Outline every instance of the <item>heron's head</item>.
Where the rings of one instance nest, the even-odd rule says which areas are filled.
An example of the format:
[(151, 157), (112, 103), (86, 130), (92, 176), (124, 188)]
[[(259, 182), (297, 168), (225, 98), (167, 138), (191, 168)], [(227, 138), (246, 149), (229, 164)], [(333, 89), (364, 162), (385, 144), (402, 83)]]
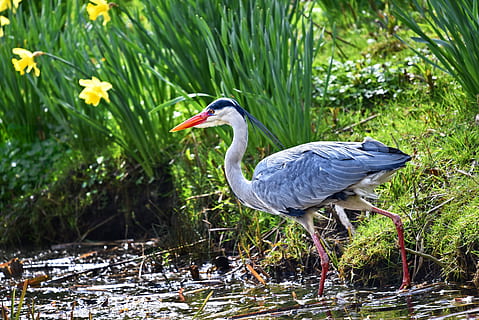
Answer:
[(232, 120), (241, 116), (244, 119), (246, 112), (234, 99), (224, 98), (220, 98), (210, 104), (202, 111), (196, 115), (188, 119), (170, 130), (170, 132), (183, 130), (191, 127), (204, 128), (227, 124), (231, 124)]
[(238, 102), (233, 99), (227, 98), (221, 98), (214, 101), (198, 114), (188, 119), (170, 130), (170, 132), (178, 131), (192, 127), (201, 128), (205, 128), (227, 124), (232, 125), (242, 123), (239, 121), (244, 121), (245, 124), (247, 118), (253, 126), (259, 129), (277, 145), (282, 150), (284, 147), (277, 137), (266, 128), (261, 122), (240, 106)]

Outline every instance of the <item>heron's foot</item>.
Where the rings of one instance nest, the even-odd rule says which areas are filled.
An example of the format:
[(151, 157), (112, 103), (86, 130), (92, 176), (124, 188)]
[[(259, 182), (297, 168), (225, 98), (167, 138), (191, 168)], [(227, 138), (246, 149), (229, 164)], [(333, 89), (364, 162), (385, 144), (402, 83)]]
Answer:
[(410, 281), (403, 281), (399, 289), (400, 291), (404, 291), (410, 289), (412, 286)]

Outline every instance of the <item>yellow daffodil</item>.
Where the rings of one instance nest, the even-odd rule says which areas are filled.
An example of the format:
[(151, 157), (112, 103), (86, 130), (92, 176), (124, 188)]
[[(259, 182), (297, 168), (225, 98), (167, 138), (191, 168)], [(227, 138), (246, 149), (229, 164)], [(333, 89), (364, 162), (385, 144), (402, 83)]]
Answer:
[(82, 91), (79, 96), (80, 98), (85, 100), (85, 103), (90, 104), (96, 106), (99, 104), (101, 98), (105, 99), (108, 102), (110, 102), (109, 97), (107, 91), (113, 87), (110, 83), (101, 81), (93, 76), (91, 80), (87, 79), (80, 79), (79, 84), (84, 87), (85, 87)]
[[(10, 8), (12, 8), (12, 0), (0, 0), (0, 12), (1, 12)], [(13, 7), (14, 9), (18, 8), (19, 4), (22, 0), (13, 0)]]
[(4, 26), (10, 24), (10, 20), (7, 18), (3, 16), (0, 16), (0, 38), (4, 36), (3, 27)]
[(40, 51), (33, 52), (33, 53), (25, 49), (19, 48), (15, 48), (11, 51), (20, 57), (20, 59), (12, 58), (12, 62), (16, 71), (20, 72), (21, 75), (24, 75), (25, 71), (28, 73), (33, 69), (34, 71), (34, 75), (38, 77), (40, 75), (40, 71), (38, 68), (34, 59), (36, 57), (45, 54)]
[(110, 17), (108, 12), (110, 8), (110, 6), (106, 0), (90, 0), (90, 2), (92, 2), (87, 5), (87, 11), (89, 15), (90, 20), (96, 20), (98, 16), (103, 16), (104, 20), (103, 21), (103, 25), (105, 25), (110, 21)]

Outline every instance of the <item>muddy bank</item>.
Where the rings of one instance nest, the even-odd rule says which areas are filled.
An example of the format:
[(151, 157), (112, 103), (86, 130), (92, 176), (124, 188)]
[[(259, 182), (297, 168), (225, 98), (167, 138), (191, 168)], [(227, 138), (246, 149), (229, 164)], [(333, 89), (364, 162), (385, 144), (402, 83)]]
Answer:
[(64, 242), (128, 239), (145, 239), (153, 237), (163, 238), (163, 247), (169, 245), (177, 245), (177, 234), (181, 233), (175, 228), (176, 222), (174, 212), (176, 196), (169, 167), (161, 164), (156, 168), (154, 177), (149, 179), (139, 165), (134, 165), (120, 159), (102, 159), (97, 162), (81, 165), (64, 173), (59, 180), (55, 181), (27, 197), (14, 197), (2, 212), (1, 241), (4, 247), (21, 246), (42, 246)]

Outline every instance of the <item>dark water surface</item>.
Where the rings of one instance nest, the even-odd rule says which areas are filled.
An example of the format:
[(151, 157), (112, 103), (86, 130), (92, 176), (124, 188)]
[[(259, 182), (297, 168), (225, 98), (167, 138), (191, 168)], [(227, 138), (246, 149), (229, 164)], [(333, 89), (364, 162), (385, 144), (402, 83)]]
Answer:
[[(217, 271), (210, 263), (199, 264), (200, 280), (193, 280), (188, 263), (180, 263), (171, 252), (142, 259), (138, 248), (132, 251), (130, 244), (116, 247), (89, 251), (54, 250), (28, 257), (19, 253), (15, 254), (24, 262), (24, 273), (21, 279), (0, 278), (1, 303), (10, 309), (12, 288), (25, 279), (46, 274), (50, 277), (38, 287), (28, 287), (21, 319), (26, 319), (33, 305), (35, 315), (39, 314), (41, 319), (99, 319), (323, 319), (479, 319), (479, 293), (477, 289), (442, 283), (419, 285), (410, 290), (400, 292), (393, 288), (351, 288), (344, 285), (331, 274), (326, 282), (325, 297), (318, 299), (316, 295), (318, 283), (316, 275), (276, 283), (266, 278), (267, 285), (260, 284), (245, 267), (241, 260), (230, 260), (231, 270), (224, 272)], [(21, 288), (16, 290), (16, 304), (21, 293)]]

